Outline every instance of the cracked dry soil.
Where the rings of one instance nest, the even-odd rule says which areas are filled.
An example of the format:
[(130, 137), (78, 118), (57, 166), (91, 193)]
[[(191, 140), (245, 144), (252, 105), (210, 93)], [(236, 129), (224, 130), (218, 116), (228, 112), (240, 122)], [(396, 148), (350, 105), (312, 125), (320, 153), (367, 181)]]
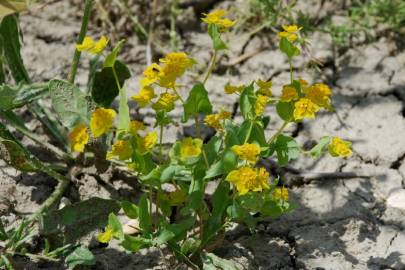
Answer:
[[(299, 206), (293, 213), (259, 224), (257, 234), (251, 235), (245, 227), (237, 225), (228, 232), (223, 246), (217, 250), (218, 254), (234, 261), (243, 269), (405, 269), (405, 210), (392, 207), (385, 202), (392, 192), (405, 189), (405, 48), (386, 37), (380, 37), (373, 43), (361, 43), (341, 53), (335, 54), (330, 36), (316, 31), (310, 38), (313, 42), (312, 54), (326, 63), (321, 73), (298, 69), (298, 75), (311, 82), (326, 81), (333, 90), (333, 98), (337, 113), (324, 113), (316, 120), (287, 129), (302, 145), (327, 134), (340, 136), (353, 142), (355, 155), (347, 161), (325, 157), (319, 160), (299, 159), (291, 166), (303, 171), (324, 172), (353, 172), (372, 176), (368, 178), (328, 179), (289, 184), (291, 200)], [(23, 58), (34, 81), (41, 82), (56, 77), (64, 78), (67, 74), (75, 40), (80, 27), (80, 8), (65, 1), (54, 1), (41, 9), (35, 9), (21, 16), (21, 25), (24, 35)], [(223, 88), (228, 79), (219, 72), (228, 74), (232, 83), (245, 83), (258, 78), (273, 78), (275, 95), (288, 77), (288, 68), (286, 60), (277, 50), (275, 41), (264, 34), (245, 39), (241, 37), (231, 48), (231, 56), (235, 57), (262, 48), (251, 57), (234, 66), (226, 66), (214, 73), (206, 87), (214, 96), (215, 107), (231, 109), (237, 100), (224, 95)], [(22, 174), (0, 162), (0, 212), (10, 225), (17, 222), (21, 216), (34, 211), (53, 190), (56, 182), (43, 174)], [(137, 199), (139, 190), (134, 180), (112, 170), (98, 176), (91, 173), (85, 173), (75, 181), (64, 196), (74, 202), (92, 197)], [(166, 269), (166, 261), (157, 250), (148, 250), (133, 254), (127, 254), (113, 243), (106, 247), (99, 246), (94, 240), (95, 233), (84, 240), (96, 255), (97, 263), (92, 269)], [(203, 65), (209, 61), (211, 44), (208, 37), (194, 21), (195, 28), (179, 24), (186, 51)], [(133, 77), (128, 84), (131, 96), (137, 89), (139, 76), (145, 64), (145, 45), (139, 42), (136, 36), (128, 36), (123, 58), (131, 68)], [(21, 269), (64, 269), (64, 266), (29, 262), (21, 259)], [(88, 59), (84, 56), (79, 72), (78, 83), (84, 87), (87, 77)], [(46, 161), (48, 156), (27, 139), (22, 138), (33, 152)], [(172, 141), (181, 134), (177, 128), (166, 131), (166, 141)], [(31, 119), (28, 126), (39, 134), (44, 134), (41, 124)], [(138, 117), (150, 122), (153, 118), (149, 110), (140, 110)], [(281, 123), (275, 118), (267, 131), (269, 137)], [(303, 58), (293, 64), (300, 68), (309, 59)], [(90, 34), (96, 35), (100, 34), (95, 26), (90, 26)], [(172, 115), (180, 119), (180, 110), (175, 110)], [(269, 108), (267, 113), (274, 115), (275, 111)], [(220, 61), (230, 60), (223, 56)], [(225, 1), (219, 5), (230, 4)]]

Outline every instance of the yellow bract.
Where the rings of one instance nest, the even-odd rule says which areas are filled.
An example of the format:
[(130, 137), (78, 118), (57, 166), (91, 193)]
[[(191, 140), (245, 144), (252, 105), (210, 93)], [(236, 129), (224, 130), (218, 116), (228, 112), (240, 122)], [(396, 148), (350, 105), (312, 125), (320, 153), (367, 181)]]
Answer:
[(272, 82), (270, 81), (264, 81), (259, 79), (259, 80), (256, 81), (256, 83), (259, 87), (257, 93), (263, 95), (270, 97), (272, 96), (272, 94), (271, 90), (270, 90), (272, 86)]
[(101, 233), (97, 236), (97, 240), (102, 243), (107, 243), (112, 239), (114, 232), (112, 227), (111, 226), (107, 226), (105, 232)]
[(168, 112), (174, 109), (175, 102), (178, 98), (178, 96), (176, 95), (171, 94), (167, 92), (163, 93), (162, 93), (156, 103), (152, 105), (152, 108), (157, 111), (162, 110)]
[(201, 154), (202, 150), (201, 150), (203, 143), (204, 142), (200, 139), (194, 139), (190, 137), (183, 139), (180, 144), (180, 156), (183, 161), (187, 160), (188, 158), (197, 157)]
[(212, 11), (208, 14), (204, 13), (202, 14), (206, 17), (202, 18), (202, 21), (208, 24), (213, 24), (218, 26), (220, 31), (224, 31), (228, 29), (233, 26), (236, 22), (231, 20), (227, 18), (222, 18), (227, 15), (227, 11), (220, 9)]
[(268, 96), (259, 94), (256, 99), (255, 106), (255, 112), (256, 116), (260, 116), (262, 115), (269, 100), (269, 98)]
[(231, 150), (242, 159), (247, 161), (252, 164), (255, 164), (257, 160), (258, 155), (260, 154), (261, 150), (259, 146), (255, 144), (246, 143), (242, 145), (236, 145), (231, 147)]
[(342, 139), (338, 137), (334, 137), (329, 145), (328, 149), (331, 156), (336, 157), (349, 157), (352, 155), (351, 144), (349, 141), (342, 140)]
[(299, 98), (297, 90), (292, 86), (290, 86), (286, 85), (288, 86), (283, 86), (282, 93), (280, 100), (284, 102), (289, 102), (295, 100), (296, 100)]
[(330, 88), (326, 85), (321, 83), (317, 83), (305, 89), (306, 98), (310, 99), (313, 102), (319, 106), (327, 109), (331, 107), (331, 102), (330, 97), (332, 93)]
[(99, 54), (103, 52), (108, 43), (108, 39), (104, 36), (102, 36), (96, 43), (91, 37), (87, 36), (86, 36), (81, 44), (76, 44), (76, 49), (79, 51), (86, 51), (92, 54)]
[(283, 187), (276, 187), (272, 194), (274, 199), (277, 200), (279, 200), (288, 201), (289, 197), (289, 193), (287, 188)]
[(237, 85), (231, 85), (228, 83), (227, 83), (224, 88), (225, 93), (228, 94), (241, 93), (243, 90), (245, 86), (243, 85), (235, 86)]
[(160, 86), (168, 88), (174, 88), (176, 79), (183, 75), (186, 70), (194, 65), (195, 61), (187, 56), (187, 54), (183, 52), (173, 52), (168, 54), (163, 58), (159, 60), (163, 64), (161, 73), (160, 78)]
[(295, 120), (300, 120), (306, 118), (315, 118), (315, 114), (320, 108), (314, 103), (309, 99), (305, 98), (301, 98), (300, 100), (295, 103), (295, 106), (293, 114)]
[(234, 184), (237, 190), (240, 195), (244, 195), (250, 191), (261, 191), (269, 188), (268, 181), (269, 175), (267, 171), (263, 168), (258, 169), (254, 169), (249, 167), (242, 167), (238, 169), (231, 171), (225, 179), (233, 184)]
[(138, 143), (139, 151), (143, 154), (147, 153), (148, 152), (153, 149), (153, 148), (156, 144), (158, 139), (158, 135), (157, 132), (153, 131), (154, 132), (150, 132), (144, 137), (139, 137), (138, 139)]
[(129, 132), (133, 134), (134, 135), (135, 135), (141, 130), (145, 130), (145, 126), (143, 122), (136, 120), (132, 120), (130, 123)]
[(84, 150), (85, 145), (87, 144), (89, 140), (89, 136), (87, 132), (87, 128), (85, 124), (79, 124), (74, 128), (68, 136), (71, 144), (71, 150), (75, 152), (83, 152)]
[(221, 113), (206, 115), (204, 121), (206, 125), (216, 129), (217, 130), (221, 131), (222, 129), (222, 124), (223, 120), (231, 118), (232, 114), (230, 112), (224, 111), (219, 112)]
[(141, 85), (144, 86), (148, 86), (158, 81), (159, 80), (162, 69), (158, 64), (154, 63), (153, 63), (145, 69), (143, 73), (143, 77), (144, 76), (141, 80)]
[(113, 124), (114, 118), (116, 117), (116, 113), (114, 110), (110, 109), (98, 108), (93, 113), (91, 117), (90, 124), (90, 128), (94, 137), (99, 137), (105, 133), (109, 131)]
[(130, 158), (131, 158), (133, 151), (132, 145), (131, 145), (130, 141), (124, 140), (118, 140), (112, 145), (112, 149), (111, 151), (107, 153), (107, 159), (111, 159), (114, 157), (118, 157), (119, 160), (126, 160)]
[(291, 42), (293, 42), (298, 39), (297, 32), (299, 32), (302, 28), (301, 26), (299, 29), (297, 25), (283, 25), (282, 27), (284, 31), (278, 33), (278, 36), (282, 38), (284, 38), (283, 37), (287, 39)]
[(138, 103), (140, 107), (144, 107), (151, 102), (154, 97), (156, 96), (153, 88), (149, 86), (145, 86), (140, 89), (139, 93), (133, 96), (132, 95), (132, 99)]

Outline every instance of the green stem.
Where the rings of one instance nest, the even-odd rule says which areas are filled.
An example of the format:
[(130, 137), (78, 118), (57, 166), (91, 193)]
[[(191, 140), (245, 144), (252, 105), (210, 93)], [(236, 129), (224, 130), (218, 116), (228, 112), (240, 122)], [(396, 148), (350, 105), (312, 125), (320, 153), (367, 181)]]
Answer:
[(245, 144), (247, 143), (250, 137), (253, 127), (254, 122), (252, 121), (251, 120), (248, 132), (245, 138), (244, 143)]
[[(199, 121), (198, 116), (195, 116), (194, 118), (195, 122), (195, 126), (197, 134), (197, 137), (201, 139), (202, 139), (202, 137)], [(203, 147), (202, 148), (202, 153), (206, 167), (207, 167), (207, 169), (209, 168), (209, 164), (207, 156)]]
[(291, 59), (292, 58), (288, 57), (288, 61), (290, 68), (290, 76), (291, 84), (293, 84), (293, 68), (292, 64)]
[(269, 145), (273, 143), (280, 133), (285, 129), (289, 122), (285, 121), (283, 124), (270, 139), (268, 142)]
[(162, 125), (160, 125), (160, 131), (159, 146), (160, 158), (162, 163), (164, 162), (163, 151), (163, 138), (164, 126)]
[(214, 53), (211, 59), (211, 62), (209, 68), (205, 77), (203, 81), (204, 86), (206, 82), (210, 76), (215, 67), (216, 60), (217, 56), (217, 50), (214, 50)]
[(182, 103), (183, 104), (186, 102), (184, 100), (178, 92), (175, 86), (172, 87), (174, 88), (172, 88), (174, 92), (178, 97)]
[[(80, 31), (77, 43), (80, 44), (82, 43), (86, 34), (90, 17), (91, 9), (93, 2), (93, 0), (86, 0), (85, 5), (83, 17)], [(79, 60), (80, 60), (81, 52), (76, 49), (75, 52), (73, 59), (71, 68), (68, 77), (68, 81), (73, 84), (74, 82), (77, 71)]]

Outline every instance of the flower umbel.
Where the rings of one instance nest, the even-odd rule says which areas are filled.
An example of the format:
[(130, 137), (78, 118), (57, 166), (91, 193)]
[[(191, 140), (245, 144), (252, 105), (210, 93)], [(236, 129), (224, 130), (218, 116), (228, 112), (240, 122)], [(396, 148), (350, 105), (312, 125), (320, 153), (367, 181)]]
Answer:
[(83, 51), (87, 51), (94, 47), (95, 42), (94, 41), (91, 37), (87, 36), (86, 36), (81, 44), (76, 44), (76, 49), (81, 52)]
[(86, 51), (92, 54), (99, 54), (103, 52), (108, 43), (108, 39), (104, 36), (102, 36), (96, 43), (91, 37), (87, 36), (86, 36), (81, 44), (76, 44), (76, 49), (81, 52), (84, 51)]
[(256, 99), (255, 106), (255, 112), (256, 116), (260, 116), (262, 115), (269, 100), (269, 97), (267, 95), (263, 95), (259, 94)]
[(305, 89), (306, 97), (319, 106), (327, 109), (331, 108), (331, 102), (330, 97), (332, 93), (330, 88), (326, 85), (321, 83), (317, 83)]
[(186, 160), (193, 157), (197, 157), (201, 154), (202, 150), (201, 150), (203, 143), (204, 142), (200, 139), (194, 139), (190, 137), (183, 139), (180, 144), (180, 156), (182, 160)]
[(90, 124), (90, 128), (94, 137), (96, 138), (99, 137), (105, 133), (109, 131), (113, 124), (114, 118), (116, 117), (116, 113), (114, 110), (110, 109), (98, 108), (93, 113), (91, 117)]
[(243, 90), (245, 86), (243, 85), (235, 86), (237, 85), (232, 85), (228, 83), (227, 83), (224, 88), (225, 93), (228, 94), (241, 93)]
[(320, 108), (308, 98), (301, 98), (300, 100), (295, 103), (295, 106), (293, 114), (295, 120), (300, 120), (306, 118), (311, 118), (311, 119), (315, 118), (315, 114)]
[(131, 145), (130, 141), (124, 140), (117, 140), (112, 146), (112, 150), (107, 153), (107, 159), (111, 159), (114, 157), (118, 157), (119, 160), (125, 160), (129, 159), (132, 155), (133, 151), (132, 145)]
[(163, 65), (161, 69), (160, 79), (160, 83), (161, 87), (174, 88), (176, 79), (183, 75), (187, 69), (193, 66), (195, 62), (194, 60), (188, 57), (186, 53), (182, 52), (171, 52), (173, 53), (168, 53), (165, 57), (159, 60)]
[(245, 143), (246, 144), (232, 146), (232, 151), (242, 159), (247, 161), (252, 164), (255, 164), (257, 160), (258, 155), (260, 154), (261, 150), (259, 146), (255, 144)]
[(268, 182), (269, 174), (264, 168), (256, 169), (248, 167), (242, 167), (238, 169), (231, 171), (226, 178), (226, 180), (234, 184), (239, 194), (239, 195), (243, 195), (251, 191), (261, 191), (269, 188)]
[(231, 118), (232, 114), (230, 112), (226, 111), (221, 111), (220, 113), (207, 115), (206, 116), (204, 120), (205, 124), (219, 131), (222, 131), (222, 122), (226, 119), (227, 119)]
[(154, 63), (153, 63), (145, 69), (143, 73), (143, 77), (141, 80), (141, 85), (144, 86), (148, 86), (158, 81), (160, 77), (162, 69), (158, 64)]
[(299, 98), (297, 90), (292, 86), (286, 85), (287, 86), (283, 86), (282, 93), (280, 100), (284, 102), (289, 102), (295, 100), (296, 100)]
[(204, 22), (208, 24), (211, 24), (216, 25), (219, 27), (220, 31), (224, 31), (228, 29), (233, 26), (236, 22), (231, 20), (227, 18), (222, 18), (227, 15), (227, 11), (220, 9), (213, 11), (207, 14), (205, 13), (202, 14), (205, 16), (202, 20)]
[(138, 103), (140, 107), (144, 107), (151, 102), (152, 99), (156, 96), (153, 88), (149, 86), (145, 86), (140, 89), (139, 93), (131, 97), (134, 100)]
[(143, 154), (144, 154), (150, 151), (156, 144), (158, 139), (158, 135), (157, 132), (153, 131), (154, 132), (150, 132), (144, 137), (139, 137), (138, 139), (138, 143), (139, 151)]
[(171, 94), (167, 92), (163, 93), (162, 93), (156, 103), (152, 105), (152, 108), (157, 111), (163, 110), (164, 111), (168, 112), (173, 110), (175, 106), (175, 103), (174, 103), (178, 98), (178, 96), (176, 95)]
[(277, 200), (279, 200), (288, 201), (289, 195), (288, 189), (284, 187), (276, 187), (272, 194), (274, 199)]
[(75, 152), (83, 152), (84, 150), (85, 145), (87, 144), (89, 140), (89, 136), (87, 132), (87, 128), (85, 124), (79, 124), (72, 130), (68, 136), (71, 144), (71, 150)]
[(293, 42), (298, 39), (298, 37), (297, 33), (303, 28), (301, 26), (300, 28), (296, 25), (283, 25), (282, 27), (284, 31), (279, 32), (278, 35), (278, 36), (282, 38), (286, 38), (288, 41)]
[(338, 137), (333, 137), (335, 138), (332, 138), (331, 142), (328, 147), (329, 153), (334, 157), (350, 157), (352, 154), (351, 146), (351, 142), (343, 140), (342, 139)]
[(143, 122), (135, 120), (133, 120), (130, 122), (130, 126), (129, 130), (131, 134), (135, 135), (141, 130), (145, 130), (145, 126)]

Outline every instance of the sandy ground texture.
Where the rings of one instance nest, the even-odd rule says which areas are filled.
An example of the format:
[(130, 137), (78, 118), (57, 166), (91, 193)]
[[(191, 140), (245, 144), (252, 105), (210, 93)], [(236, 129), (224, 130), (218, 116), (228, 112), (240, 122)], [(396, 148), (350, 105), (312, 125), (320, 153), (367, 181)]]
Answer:
[[(340, 136), (353, 142), (354, 156), (347, 160), (326, 157), (318, 161), (301, 159), (290, 165), (302, 171), (321, 172), (354, 172), (371, 177), (344, 179), (335, 178), (318, 180), (302, 179), (285, 182), (290, 190), (291, 200), (299, 206), (293, 213), (258, 225), (257, 234), (251, 235), (245, 227), (236, 225), (227, 233), (225, 243), (216, 253), (233, 260), (243, 269), (405, 269), (405, 207), (400, 201), (405, 199), (405, 103), (405, 49), (392, 40), (382, 36), (370, 44), (360, 42), (344, 52), (336, 52), (328, 35), (316, 32), (310, 38), (313, 44), (311, 53), (325, 63), (320, 73), (300, 69), (308, 57), (301, 59), (293, 64), (299, 68), (298, 75), (311, 82), (324, 81), (333, 88), (333, 98), (337, 113), (321, 113), (316, 121), (304, 122), (287, 130), (301, 143), (306, 145), (327, 134)], [(21, 17), (21, 26), (24, 33), (23, 58), (34, 81), (42, 82), (56, 77), (65, 78), (68, 72), (75, 40), (80, 27), (80, 7), (70, 5), (68, 1), (55, 1), (40, 9), (36, 8)], [(282, 84), (288, 80), (288, 65), (285, 59), (277, 50), (275, 41), (264, 34), (251, 37), (237, 36), (229, 56), (220, 57), (221, 64), (207, 84), (207, 88), (214, 97), (215, 108), (232, 108), (237, 98), (226, 96), (223, 92), (223, 87), (229, 80), (233, 83), (246, 83), (258, 78), (271, 78), (274, 83), (274, 93), (278, 93)], [(51, 193), (57, 182), (42, 174), (22, 174), (0, 162), (0, 212), (11, 225), (23, 213), (33, 212)], [(64, 197), (73, 202), (96, 196), (104, 198), (121, 198), (136, 200), (139, 192), (136, 180), (109, 169), (106, 174), (85, 173), (73, 183)], [(129, 255), (113, 244), (103, 248), (89, 238), (90, 247), (97, 258), (97, 264), (91, 269), (166, 269), (165, 260), (157, 250), (149, 250)], [(186, 10), (187, 16), (179, 23), (185, 51), (198, 60), (200, 66), (206, 65), (210, 57), (211, 42), (205, 32), (195, 20), (191, 10)], [(122, 59), (131, 67), (133, 78), (128, 82), (129, 96), (137, 91), (139, 76), (146, 63), (145, 54), (145, 45), (140, 43), (136, 36), (128, 36)], [(21, 269), (64, 269), (62, 265), (37, 264), (21, 261)], [(79, 72), (78, 81), (80, 85), (85, 85), (87, 77), (88, 58), (84, 56)], [(42, 152), (31, 142), (24, 138), (24, 143), (41, 158), (49, 159), (48, 154)], [(182, 134), (182, 128), (167, 130), (165, 140), (169, 142)], [(260, 51), (244, 61), (232, 66), (232, 59), (253, 51)], [(39, 134), (44, 134), (40, 123), (30, 121), (30, 128)], [(147, 121), (152, 121), (151, 111), (140, 109), (140, 117)], [(275, 118), (267, 131), (269, 137), (281, 123)], [(96, 26), (90, 25), (90, 34), (100, 36)], [(179, 119), (181, 110), (174, 110), (173, 115)], [(218, 5), (225, 6), (230, 4), (225, 1)], [(274, 114), (274, 110), (269, 109), (267, 113)]]

